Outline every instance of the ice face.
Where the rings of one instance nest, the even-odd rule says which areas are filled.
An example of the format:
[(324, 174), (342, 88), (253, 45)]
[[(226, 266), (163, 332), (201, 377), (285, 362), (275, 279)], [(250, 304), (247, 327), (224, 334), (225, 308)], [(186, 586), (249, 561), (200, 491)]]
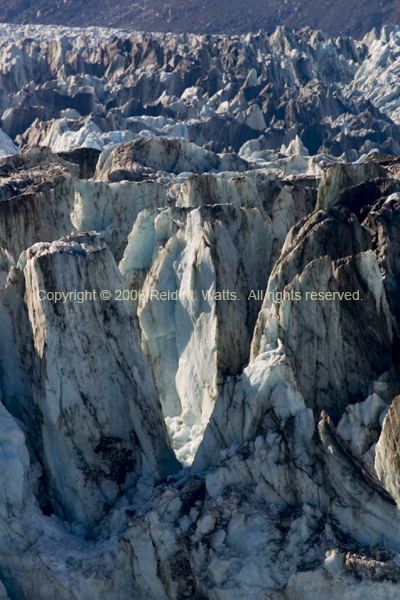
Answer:
[(0, 598), (49, 598), (100, 600), (207, 598), (214, 600), (240, 599), (397, 598), (400, 580), (398, 440), (400, 244), (398, 155), (400, 148), (397, 99), (398, 27), (369, 35), (361, 43), (344, 37), (332, 40), (320, 32), (286, 30), (233, 37), (136, 33), (98, 28), (81, 29), (0, 24), (0, 201), (0, 581)]

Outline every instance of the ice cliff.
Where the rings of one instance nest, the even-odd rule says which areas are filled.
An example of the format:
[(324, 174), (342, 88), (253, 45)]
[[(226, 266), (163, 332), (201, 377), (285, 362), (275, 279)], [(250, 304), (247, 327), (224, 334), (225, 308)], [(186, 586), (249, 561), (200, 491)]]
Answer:
[(0, 600), (201, 600), (325, 600), (398, 599), (400, 592), (400, 457), (398, 448), (400, 389), (400, 162), (398, 83), (400, 27), (373, 31), (359, 43), (347, 38), (331, 38), (308, 29), (230, 37), (141, 33), (2, 25), (0, 29), (0, 422)]

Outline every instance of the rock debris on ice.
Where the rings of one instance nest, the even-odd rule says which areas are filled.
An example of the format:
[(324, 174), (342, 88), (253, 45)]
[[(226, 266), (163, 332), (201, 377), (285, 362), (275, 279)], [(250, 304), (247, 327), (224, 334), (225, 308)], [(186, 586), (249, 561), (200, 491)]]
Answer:
[(182, 600), (189, 597), (216, 600), (398, 599), (400, 587), (400, 459), (398, 450), (400, 387), (400, 189), (399, 26), (371, 32), (361, 41), (334, 39), (308, 29), (227, 37), (0, 24), (0, 600)]

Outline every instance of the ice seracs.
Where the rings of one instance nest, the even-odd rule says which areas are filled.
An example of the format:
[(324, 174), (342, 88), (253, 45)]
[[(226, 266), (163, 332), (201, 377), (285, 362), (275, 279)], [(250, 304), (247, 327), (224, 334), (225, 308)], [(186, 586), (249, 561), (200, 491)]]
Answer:
[[(25, 301), (30, 323), (23, 337), (16, 332), (17, 344), (26, 357), (19, 369), (35, 374), (25, 396), (25, 411), (20, 414), (26, 426), (34, 426), (33, 447), (43, 466), (46, 478), (48, 499), (60, 517), (91, 527), (103, 517), (108, 506), (113, 505), (123, 490), (133, 489), (141, 476), (161, 478), (177, 470), (178, 465), (169, 446), (159, 404), (141, 355), (139, 335), (125, 306), (115, 301), (115, 291), (110, 301), (102, 301), (100, 294), (102, 289), (117, 290), (123, 282), (109, 249), (96, 247), (90, 237), (82, 235), (47, 244), (40, 243), (27, 250), (24, 269), (26, 294)], [(14, 406), (15, 399), (10, 388), (3, 399), (7, 405)], [(70, 290), (70, 299), (66, 300), (57, 290)], [(84, 359), (88, 352), (91, 357), (90, 363)], [(107, 360), (111, 352), (115, 361)], [(79, 489), (79, 503), (75, 500)], [(76, 280), (81, 282), (77, 290)]]
[[(23, 30), (4, 25), (12, 41), (2, 38), (0, 53), (0, 72), (4, 82), (0, 103), (3, 129), (24, 151), (37, 144), (50, 146), (55, 151), (67, 151), (83, 146), (105, 151), (118, 143), (133, 141), (140, 138), (166, 136), (191, 142), (215, 152), (239, 150), (251, 141), (255, 151), (287, 149), (289, 154), (331, 154), (355, 161), (374, 148), (384, 151), (398, 152), (400, 139), (398, 128), (389, 116), (396, 114), (396, 66), (397, 30), (383, 30), (380, 40), (370, 37), (361, 42), (340, 38), (331, 40), (319, 32), (306, 31), (298, 33), (280, 27), (271, 35), (263, 33), (235, 38), (228, 43), (220, 36), (153, 34), (148, 37), (136, 32), (119, 32), (120, 46), (115, 46), (110, 38), (112, 30), (94, 29), (86, 30), (29, 26), (30, 38), (23, 38)], [(391, 77), (385, 77), (386, 62), (390, 65)], [(387, 94), (377, 94), (381, 88), (389, 90)], [(171, 59), (177, 52), (182, 60)]]
[[(260, 302), (251, 298), (251, 291), (264, 287), (271, 267), (267, 244), (272, 245), (270, 221), (255, 208), (238, 208), (234, 203), (197, 208), (187, 213), (185, 223), (167, 242), (150, 268), (142, 286), (143, 296), (139, 299), (138, 314), (142, 330), (145, 353), (167, 417), (179, 416), (187, 425), (206, 423), (213, 409), (214, 403), (227, 377), (237, 374), (248, 359), (252, 331)], [(168, 298), (159, 297), (164, 290), (169, 290)], [(132, 237), (126, 251), (131, 253)]]
[(388, 409), (384, 401), (375, 394), (371, 394), (365, 401), (348, 406), (338, 425), (337, 431), (345, 439), (355, 445), (366, 460), (374, 464), (375, 452), (375, 445), (379, 438), (383, 419)]
[[(184, 597), (288, 600), (398, 598), (400, 581), (398, 440), (399, 360), (399, 169), (400, 131), (394, 120), (397, 100), (385, 73), (397, 71), (397, 28), (386, 29), (359, 42), (305, 29), (232, 37), (159, 34), (4, 25), (0, 27), (0, 108), (3, 131), (14, 137), (22, 152), (0, 158), (0, 599), (180, 600)], [(378, 99), (383, 88), (390, 96)]]

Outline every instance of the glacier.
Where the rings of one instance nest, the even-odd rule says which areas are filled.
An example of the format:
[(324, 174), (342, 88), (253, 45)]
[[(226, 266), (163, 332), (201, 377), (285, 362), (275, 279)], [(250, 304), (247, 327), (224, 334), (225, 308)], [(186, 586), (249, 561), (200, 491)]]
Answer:
[(174, 35), (107, 29), (0, 24), (0, 600), (183, 600), (187, 598), (226, 600), (398, 599), (400, 586), (400, 459), (399, 455), (400, 341), (400, 97), (398, 93), (400, 25), (370, 32), (361, 40), (334, 38), (308, 28), (238, 36)]

